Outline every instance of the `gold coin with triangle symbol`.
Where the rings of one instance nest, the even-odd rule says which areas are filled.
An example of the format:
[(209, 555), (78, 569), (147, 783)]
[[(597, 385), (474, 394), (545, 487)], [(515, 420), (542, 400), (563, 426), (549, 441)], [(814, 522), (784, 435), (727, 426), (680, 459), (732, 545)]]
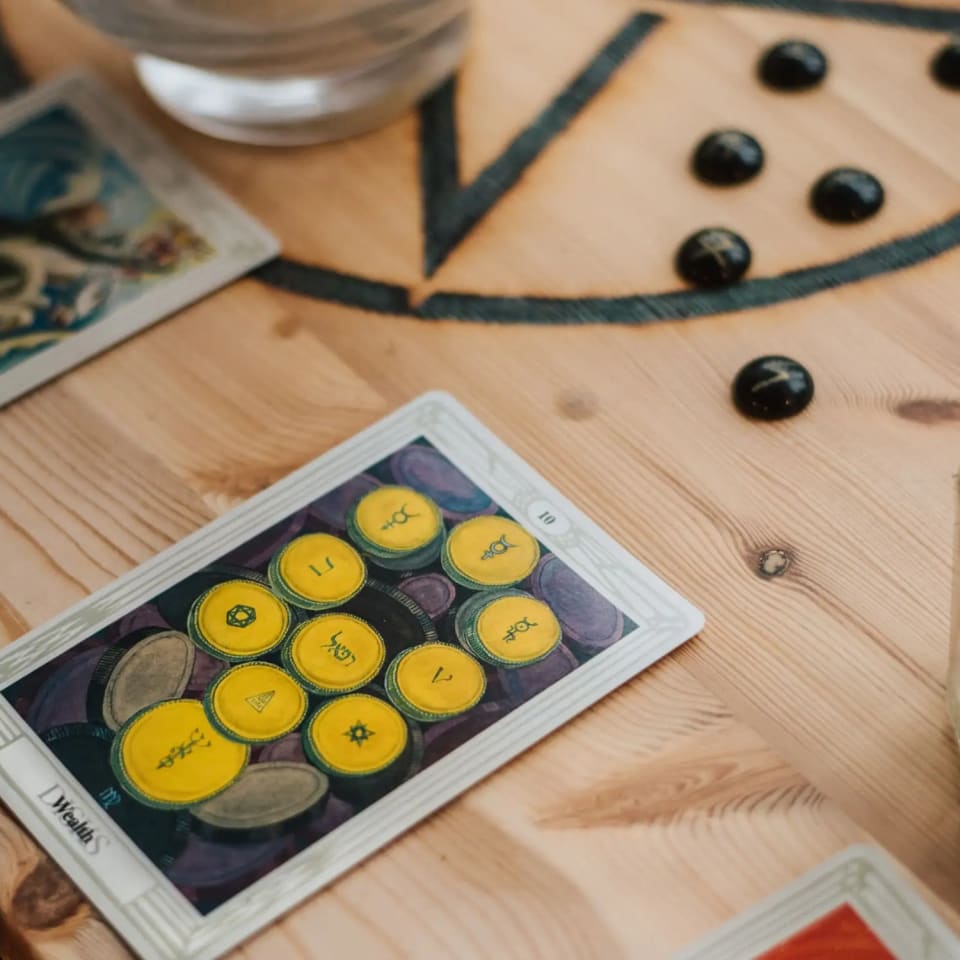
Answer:
[(258, 713), (262, 713), (273, 699), (276, 691), (270, 690), (246, 698), (246, 702)]
[(236, 666), (219, 676), (207, 691), (204, 701), (208, 716), (220, 731), (230, 738), (248, 743), (263, 743), (279, 739), (297, 728), (305, 717), (308, 702), (306, 691), (290, 674), (274, 664), (263, 662), (254, 662)]

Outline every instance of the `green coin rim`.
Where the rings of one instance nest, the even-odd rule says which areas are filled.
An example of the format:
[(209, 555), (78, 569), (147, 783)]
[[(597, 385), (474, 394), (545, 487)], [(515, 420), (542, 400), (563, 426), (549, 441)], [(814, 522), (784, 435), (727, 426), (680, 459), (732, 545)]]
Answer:
[(125, 738), (133, 724), (143, 716), (150, 712), (172, 703), (198, 703), (194, 699), (180, 698), (149, 705), (136, 713), (118, 731), (111, 745), (110, 763), (114, 773), (122, 787), (136, 800), (154, 809), (186, 809), (203, 803), (219, 795), (235, 783), (249, 766), (250, 756), (250, 747), (246, 744), (239, 744), (245, 747), (246, 757), (243, 764), (237, 774), (223, 786), (204, 796), (185, 803), (179, 803), (157, 800), (142, 792), (127, 774), (122, 757), (122, 748)]
[[(289, 633), (294, 620), (293, 612), (284, 597), (278, 596), (275, 590), (271, 590), (271, 584), (258, 578), (232, 578), (210, 587), (199, 596), (191, 606), (187, 620), (187, 633), (197, 647), (217, 659), (233, 664), (240, 664), (254, 661), (270, 653), (283, 643)], [(229, 583), (254, 583), (270, 592), (281, 605), (286, 617), (286, 623), (278, 638), (267, 648), (245, 655), (229, 653), (217, 647), (205, 637), (199, 624), (199, 610), (207, 596), (214, 591)]]
[[(508, 669), (514, 669), (532, 665), (541, 661), (551, 654), (562, 641), (563, 632), (558, 618), (549, 605), (525, 591), (515, 590), (506, 590), (493, 594), (487, 593), (470, 598), (456, 613), (454, 624), (455, 632), (461, 646), (481, 660), (491, 665)], [(484, 645), (478, 631), (478, 620), (486, 608), (499, 600), (508, 597), (517, 597), (533, 601), (547, 607), (557, 624), (557, 633), (555, 641), (546, 652), (521, 661), (503, 659)]]
[(540, 541), (514, 518), (508, 516), (499, 518), (509, 521), (521, 529), (525, 535), (531, 538), (535, 544), (537, 553), (531, 568), (520, 576), (509, 581), (492, 584), (484, 584), (472, 579), (458, 568), (450, 552), (450, 543), (458, 528), (475, 520), (484, 518), (491, 515), (483, 515), (483, 517), (472, 517), (457, 524), (451, 529), (444, 542), (440, 558), (443, 569), (456, 583), (473, 590), (482, 592), (501, 591), (522, 582), (534, 572), (543, 556)]
[(476, 700), (465, 707), (440, 713), (432, 713), (424, 710), (410, 701), (400, 689), (397, 680), (397, 674), (401, 661), (407, 656), (425, 647), (441, 645), (456, 649), (461, 649), (453, 644), (447, 644), (442, 641), (436, 641), (419, 644), (404, 650), (395, 656), (387, 670), (384, 683), (387, 696), (391, 703), (404, 715), (420, 722), (429, 723), (442, 721), (466, 714), (481, 702), (486, 692), (487, 684), (486, 673), (482, 663), (478, 662), (469, 652), (461, 650), (474, 659), (481, 673), (482, 683), (480, 693)]
[(368, 677), (350, 688), (337, 688), (323, 687), (305, 675), (299, 668), (294, 659), (293, 647), (299, 634), (316, 621), (319, 617), (309, 619), (299, 624), (290, 634), (286, 640), (281, 651), (281, 659), (285, 667), (301, 685), (311, 692), (326, 697), (338, 697), (354, 693), (373, 682), (380, 672), (386, 659), (387, 647), (385, 639), (375, 627), (361, 617), (345, 611), (327, 611), (360, 623), (371, 630), (380, 641), (380, 655), (375, 671)]
[(418, 552), (386, 556), (375, 553), (367, 547), (363, 547), (363, 554), (374, 566), (393, 571), (412, 571), (422, 569), (430, 565), (439, 558), (445, 541), (445, 530), (444, 533)]
[[(410, 486), (399, 484), (388, 484), (368, 492), (358, 499), (349, 509), (346, 516), (346, 530), (349, 537), (357, 547), (373, 556), (389, 561), (412, 557), (431, 549), (438, 549), (445, 536), (445, 527), (441, 510), (432, 498)], [(365, 499), (388, 489), (408, 490), (427, 501), (437, 526), (437, 534), (421, 546), (408, 549), (394, 549), (378, 543), (363, 533), (356, 518), (358, 510)], [(422, 565), (426, 565), (431, 560), (425, 560)]]
[[(311, 762), (335, 781), (338, 780), (354, 782), (381, 775), (393, 769), (395, 765), (405, 760), (409, 761), (409, 757), (414, 737), (409, 723), (403, 713), (390, 701), (370, 693), (354, 693), (330, 699), (315, 710), (303, 726), (302, 733), (303, 750)], [(364, 772), (354, 772), (344, 771), (327, 762), (312, 743), (311, 730), (318, 716), (325, 710), (348, 696), (362, 696), (386, 704), (396, 710), (404, 722), (404, 726), (407, 732), (407, 737), (403, 748), (398, 755), (380, 766)]]
[(273, 591), (289, 604), (303, 609), (319, 612), (333, 609), (349, 601), (362, 590), (368, 579), (367, 565), (363, 555), (353, 544), (331, 534), (326, 534), (344, 543), (357, 553), (362, 569), (362, 574), (359, 584), (353, 592), (333, 601), (316, 601), (299, 594), (284, 579), (280, 571), (280, 564), (285, 551), (305, 536), (311, 536), (315, 534), (305, 534), (291, 540), (279, 549), (271, 559), (268, 568), (268, 580)]
[[(309, 707), (309, 699), (298, 677), (291, 674), (275, 664), (268, 661), (248, 661), (235, 665), (218, 675), (208, 687), (204, 693), (202, 702), (208, 719), (218, 732), (228, 739), (241, 744), (264, 744), (273, 742), (297, 730), (303, 722)], [(297, 720), (292, 726), (277, 735), (264, 738), (245, 737), (228, 727), (216, 714), (214, 703), (215, 692), (231, 673), (253, 666), (263, 666), (271, 668), (291, 680), (303, 693), (303, 704)]]

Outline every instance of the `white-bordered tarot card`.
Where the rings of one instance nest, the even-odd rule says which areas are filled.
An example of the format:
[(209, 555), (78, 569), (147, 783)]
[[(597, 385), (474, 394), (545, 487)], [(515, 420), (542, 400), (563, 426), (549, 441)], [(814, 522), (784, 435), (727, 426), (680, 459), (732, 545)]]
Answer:
[(59, 76), (0, 106), (0, 406), (231, 281), (276, 255), (279, 244), (268, 232), (168, 146), (94, 75), (83, 72)]
[(860, 960), (959, 960), (960, 942), (931, 908), (904, 879), (899, 869), (879, 849), (868, 846), (853, 846), (813, 870), (789, 886), (741, 914), (696, 945), (679, 953), (674, 960), (815, 960), (832, 957)]
[(204, 960), (218, 956), (686, 641), (703, 626), (699, 613), (566, 500), (448, 395), (425, 394), (0, 652), (0, 795), (133, 947), (150, 960)]

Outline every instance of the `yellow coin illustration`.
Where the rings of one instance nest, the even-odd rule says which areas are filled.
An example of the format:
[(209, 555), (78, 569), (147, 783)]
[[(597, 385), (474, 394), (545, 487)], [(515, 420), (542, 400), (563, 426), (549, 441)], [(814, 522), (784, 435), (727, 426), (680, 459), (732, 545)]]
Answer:
[(453, 578), (483, 587), (509, 586), (522, 580), (532, 572), (539, 561), (540, 549), (537, 540), (515, 521), (497, 516), (480, 516), (467, 520), (453, 528), (446, 542), (444, 553), (444, 565)]
[(434, 502), (424, 495), (408, 487), (398, 486), (384, 486), (365, 495), (356, 506), (353, 515), (353, 521), (363, 540), (375, 548), (398, 552), (414, 551), (427, 546), (441, 534), (443, 528), (440, 510)]
[(235, 667), (220, 675), (209, 688), (204, 701), (211, 719), (220, 730), (231, 738), (253, 743), (269, 742), (290, 733), (300, 725), (307, 711), (307, 696), (305, 691), (288, 673), (270, 663), (253, 662)]
[(320, 708), (309, 723), (304, 741), (306, 753), (320, 768), (334, 776), (358, 777), (371, 775), (384, 770), (404, 755), (410, 736), (406, 721), (392, 705), (376, 697), (365, 694), (352, 694), (329, 702)]
[(298, 537), (278, 552), (270, 564), (270, 580), (292, 603), (311, 609), (322, 609), (343, 603), (360, 591), (366, 579), (366, 570), (364, 562), (357, 550), (345, 541), (326, 533), (313, 533)]
[(481, 651), (499, 663), (514, 664), (529, 663), (543, 658), (560, 642), (562, 630), (558, 620), (547, 605), (533, 597), (524, 595), (507, 595), (493, 600), (484, 606), (475, 622), (475, 635)]
[(249, 757), (249, 747), (229, 739), (218, 732), (210, 722), (200, 700), (170, 700), (145, 709), (129, 720), (119, 732), (113, 744), (111, 762), (123, 786), (136, 798), (149, 805), (160, 807), (188, 807), (216, 796), (232, 784), (246, 768)]
[(201, 596), (194, 604), (188, 620), (188, 631), (193, 641), (216, 657), (236, 661), (256, 658), (274, 648), (284, 639), (291, 622), (291, 610), (263, 584), (247, 580), (233, 580), (216, 585)]
[(479, 702), (485, 692), (486, 678), (483, 668), (475, 659), (458, 647), (439, 642), (433, 642), (414, 647), (398, 655), (391, 664), (386, 677), (386, 691), (392, 702), (403, 712), (414, 719), (432, 721), (454, 716), (469, 710)]
[(381, 636), (370, 624), (351, 614), (337, 612), (319, 615), (302, 625), (293, 633), (283, 651), (284, 665), (315, 692), (328, 695), (352, 692), (372, 681), (380, 671), (386, 657), (386, 646)]

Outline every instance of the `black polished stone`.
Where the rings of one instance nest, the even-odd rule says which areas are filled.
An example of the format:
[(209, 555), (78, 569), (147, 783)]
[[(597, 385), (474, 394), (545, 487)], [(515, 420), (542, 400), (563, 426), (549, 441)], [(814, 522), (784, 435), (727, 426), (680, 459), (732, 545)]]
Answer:
[(881, 209), (885, 198), (883, 186), (878, 179), (866, 171), (855, 168), (837, 168), (826, 173), (817, 181), (811, 191), (810, 202), (816, 213), (824, 219), (836, 223), (856, 223), (870, 218)]
[(750, 247), (742, 237), (730, 230), (720, 227), (711, 227), (696, 232), (683, 243), (676, 254), (675, 263), (677, 272), (688, 282), (699, 287), (718, 287), (733, 284), (740, 280), (749, 268), (752, 258)]
[(765, 52), (760, 61), (758, 72), (763, 83), (772, 88), (783, 91), (802, 91), (816, 86), (822, 82), (827, 72), (827, 59), (819, 48), (805, 41), (789, 40), (777, 44)]
[(943, 86), (953, 90), (960, 90), (960, 38), (954, 38), (938, 51), (931, 63), (931, 72), (936, 81)]
[(729, 129), (712, 132), (699, 143), (693, 155), (693, 169), (698, 178), (705, 182), (716, 185), (734, 185), (743, 183), (755, 177), (763, 167), (764, 155), (761, 145), (752, 135), (741, 131)]
[(801, 412), (812, 400), (814, 393), (814, 383), (808, 371), (798, 362), (784, 356), (764, 356), (751, 361), (740, 370), (734, 381), (732, 391), (734, 404), (741, 414), (748, 417), (766, 420), (777, 420), (793, 416)]

